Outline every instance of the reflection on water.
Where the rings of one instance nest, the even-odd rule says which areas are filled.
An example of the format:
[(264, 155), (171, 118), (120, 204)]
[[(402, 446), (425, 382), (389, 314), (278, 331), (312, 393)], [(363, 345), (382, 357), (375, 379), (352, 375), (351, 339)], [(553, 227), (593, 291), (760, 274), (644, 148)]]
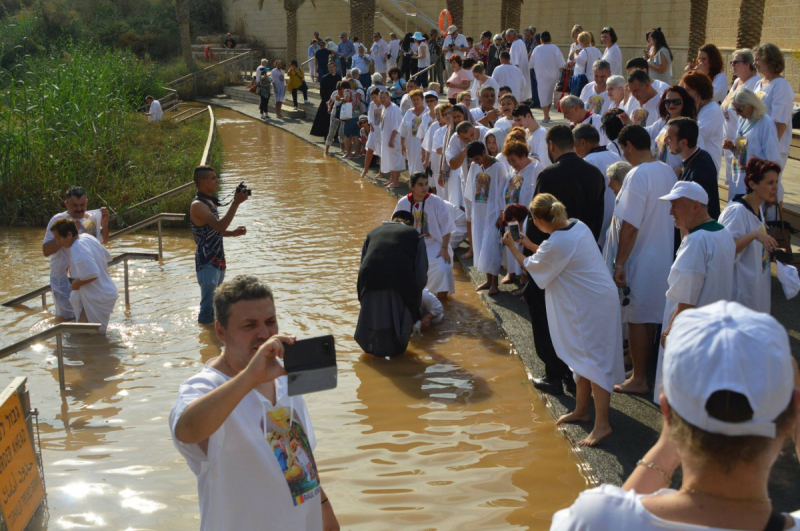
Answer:
[[(248, 227), (247, 237), (225, 240), (230, 274), (256, 274), (273, 286), (282, 331), (303, 336), (331, 333), (337, 337), (339, 388), (307, 397), (318, 438), (317, 462), (343, 529), (547, 529), (552, 512), (572, 502), (585, 484), (573, 456), (526, 380), (525, 371), (457, 266), (457, 295), (446, 306), (446, 321), (414, 341), (407, 355), (387, 361), (362, 354), (352, 338), (359, 307), (354, 289), (363, 236), (389, 214), (395, 201), (339, 163), (321, 157), (319, 150), (288, 134), (225, 110), (218, 112), (219, 132), (226, 148), (223, 198), (242, 180), (253, 189), (253, 196), (240, 209), (235, 221)], [(172, 445), (166, 419), (180, 384), (220, 351), (213, 328), (196, 325), (199, 295), (194, 273), (194, 246), (189, 229), (165, 231), (165, 261), (134, 263), (131, 269), (131, 307), (126, 310), (121, 302), (112, 316), (107, 337), (64, 337), (67, 392), (59, 393), (54, 340), (1, 361), (2, 382), (19, 375), (28, 376), (33, 405), (39, 408), (49, 505), (34, 527), (46, 529), (196, 530), (199, 524), (195, 478)], [(48, 282), (48, 263), (41, 255), (42, 229), (5, 229), (0, 232), (0, 259), (10, 266), (0, 271), (0, 299), (4, 300)], [(0, 309), (3, 346), (53, 324), (53, 317), (32, 302), (30, 307)], [(158, 246), (154, 233), (144, 233), (112, 243), (111, 254), (129, 251), (151, 252)], [(112, 269), (112, 277), (122, 286), (122, 266)]]

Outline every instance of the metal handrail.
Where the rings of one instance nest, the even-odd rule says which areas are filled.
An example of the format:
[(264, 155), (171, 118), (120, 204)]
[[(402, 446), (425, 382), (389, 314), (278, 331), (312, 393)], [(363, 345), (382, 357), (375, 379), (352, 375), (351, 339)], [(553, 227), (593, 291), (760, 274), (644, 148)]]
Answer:
[(202, 69), (194, 73), (188, 74), (170, 82), (169, 86), (173, 88), (187, 82), (196, 77), (203, 76), (220, 67), (225, 66), (229, 63), (240, 61), (245, 57), (254, 55), (253, 49), (233, 57), (229, 58)]
[(205, 108), (197, 111), (190, 115), (180, 119), (175, 122), (177, 123), (182, 123), (190, 119), (200, 115), (208, 111), (208, 110), (209, 109)]
[(54, 326), (18, 342), (4, 348), (0, 349), (0, 360), (20, 351), (26, 349), (35, 344), (55, 336), (57, 339), (56, 349), (58, 364), (59, 384), (61, 391), (65, 391), (65, 381), (63, 357), (63, 348), (61, 335), (64, 333), (79, 334), (98, 334), (102, 324), (98, 323), (60, 323)]
[[(111, 267), (124, 261), (124, 274), (125, 296), (126, 305), (130, 306), (129, 290), (128, 265), (128, 261), (140, 259), (145, 260), (153, 260), (155, 261), (161, 259), (160, 255), (153, 253), (147, 253), (127, 252), (113, 258), (111, 262), (107, 265)], [(51, 284), (44, 286), (1, 304), (6, 307), (15, 306), (21, 304), (37, 297), (41, 296), (43, 310), (46, 309), (46, 294), (52, 291)]]
[[(407, 16), (414, 16), (422, 20), (433, 28), (438, 28), (438, 21), (435, 21), (423, 12), (414, 4), (410, 2), (401, 0), (388, 0), (393, 4), (401, 10)], [(414, 12), (407, 11), (399, 4), (404, 4), (414, 7)]]

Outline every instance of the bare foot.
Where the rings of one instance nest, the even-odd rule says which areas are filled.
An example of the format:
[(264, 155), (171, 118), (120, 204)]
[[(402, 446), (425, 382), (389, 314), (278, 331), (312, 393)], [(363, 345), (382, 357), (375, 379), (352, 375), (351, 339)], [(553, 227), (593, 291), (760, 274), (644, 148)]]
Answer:
[(649, 389), (646, 382), (634, 382), (632, 378), (628, 378), (623, 384), (617, 385), (614, 386), (614, 391), (619, 393), (630, 394), (644, 394), (648, 393)]
[(584, 439), (578, 442), (578, 446), (584, 446), (593, 447), (597, 445), (600, 441), (612, 433), (612, 430), (610, 426), (606, 426), (604, 427), (595, 427), (589, 435)]
[(509, 273), (501, 280), (501, 284), (508, 284), (514, 282), (516, 279), (516, 275), (514, 274)]
[(400, 184), (390, 184), (386, 187), (389, 189), (395, 189), (400, 187)]
[(517, 296), (522, 296), (523, 292), (523, 289), (520, 289), (512, 291), (512, 296), (519, 297)]
[(462, 255), (462, 258), (467, 259), (472, 258), (473, 256), (473, 252), (471, 247), (469, 250)]
[(499, 288), (495, 285), (490, 288), (488, 292), (489, 295), (494, 295), (500, 292)]
[(560, 425), (564, 423), (574, 423), (587, 422), (591, 420), (588, 413), (578, 413), (574, 411), (570, 413), (563, 415), (556, 421), (556, 425)]
[(365, 172), (364, 172), (359, 176), (362, 178), (366, 178), (367, 174), (366, 170)]
[(483, 290), (488, 289), (491, 287), (491, 283), (490, 281), (486, 281), (475, 288), (475, 291), (479, 291)]

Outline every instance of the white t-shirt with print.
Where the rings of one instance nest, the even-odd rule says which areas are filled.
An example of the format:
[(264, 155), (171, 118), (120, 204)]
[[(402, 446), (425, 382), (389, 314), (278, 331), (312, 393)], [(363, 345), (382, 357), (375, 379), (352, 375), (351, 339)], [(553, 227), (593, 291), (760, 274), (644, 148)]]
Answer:
[(201, 372), (190, 378), (181, 385), (178, 398), (170, 413), (169, 422), (175, 445), (197, 477), (201, 522), (200, 531), (215, 531), (226, 529), (241, 531), (260, 531), (267, 528), (285, 531), (319, 531), (322, 527), (320, 482), (312, 451), (317, 444), (304, 398), (287, 396), (287, 376), (275, 379), (276, 401), (275, 405), (253, 389), (246, 395), (221, 426), (208, 440), (208, 454), (204, 453), (198, 444), (183, 444), (174, 437), (176, 424), (190, 403), (228, 382), (231, 378), (206, 365)]

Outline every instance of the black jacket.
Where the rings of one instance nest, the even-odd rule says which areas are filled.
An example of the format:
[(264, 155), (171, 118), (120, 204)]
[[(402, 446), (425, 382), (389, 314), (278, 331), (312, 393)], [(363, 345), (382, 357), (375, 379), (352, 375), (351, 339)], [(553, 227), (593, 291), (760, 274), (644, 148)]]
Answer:
[(709, 196), (708, 212), (711, 217), (716, 220), (721, 213), (718, 186), (718, 171), (711, 156), (705, 150), (697, 149), (683, 164), (683, 170), (680, 176), (679, 180), (684, 181), (695, 182), (703, 187)]
[[(588, 226), (596, 239), (599, 237), (603, 222), (604, 208), (605, 180), (602, 174), (596, 167), (580, 158), (576, 153), (572, 152), (561, 155), (555, 163), (543, 170), (539, 176), (535, 189), (534, 196), (541, 193), (548, 193), (553, 195), (566, 206), (568, 218), (578, 219)], [(527, 226), (526, 234), (533, 243), (539, 244), (547, 239), (548, 235), (538, 230), (531, 219)]]

